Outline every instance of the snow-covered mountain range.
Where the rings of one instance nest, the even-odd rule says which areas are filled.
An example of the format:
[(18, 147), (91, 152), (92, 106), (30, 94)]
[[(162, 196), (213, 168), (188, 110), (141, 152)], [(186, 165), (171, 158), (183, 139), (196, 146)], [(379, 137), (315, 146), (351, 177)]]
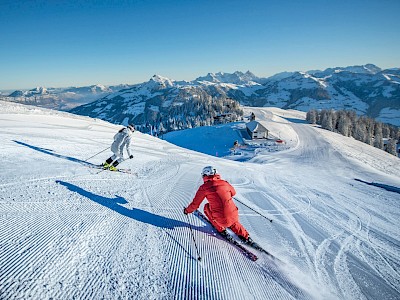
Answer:
[(80, 87), (56, 88), (37, 87), (29, 90), (16, 90), (10, 93), (4, 94), (6, 93), (0, 94), (1, 100), (37, 106), (40, 107), (66, 111), (86, 103), (96, 100), (106, 95), (130, 86), (124, 84), (113, 86), (106, 86), (99, 84), (95, 85)]
[(337, 110), (342, 109), (354, 110), (361, 115), (366, 115), (386, 123), (390, 123), (396, 125), (400, 125), (400, 69), (381, 70), (377, 67), (373, 65), (364, 65), (366, 66), (329, 69), (323, 71), (301, 72), (296, 72), (285, 78), (277, 80), (269, 80), (264, 83), (262, 88), (257, 91), (249, 97), (242, 98), (241, 103), (249, 105), (250, 104), (260, 106), (274, 106), (284, 108), (290, 108), (303, 111), (307, 111), (311, 108), (322, 109), (333, 109)]
[[(240, 113), (236, 108), (236, 102), (248, 106), (264, 107), (268, 106), (305, 111), (316, 109), (354, 110), (360, 115), (366, 115), (382, 122), (400, 126), (400, 68), (393, 68), (384, 70), (372, 64), (359, 66), (337, 67), (324, 70), (314, 70), (303, 72), (283, 72), (267, 78), (260, 78), (250, 72), (219, 73), (210, 73), (190, 81), (176, 81), (155, 74), (149, 81), (139, 84), (108, 87), (99, 85), (81, 88), (55, 89), (38, 88), (30, 91), (16, 91), (4, 99), (45, 107), (66, 110), (72, 107), (74, 113), (100, 118), (114, 123), (123, 124), (130, 122), (139, 125), (149, 124), (158, 125), (162, 122), (164, 127), (189, 128), (200, 123), (211, 123), (216, 115), (230, 113), (240, 117)], [(235, 109), (231, 111), (228, 101), (235, 103)], [(218, 101), (223, 101), (224, 108), (219, 107)]]
[[(96, 117), (115, 123), (124, 124), (129, 122), (139, 124), (146, 122), (159, 123), (161, 119), (172, 118), (183, 123), (183, 128), (189, 128), (195, 126), (194, 122), (187, 122), (186, 117), (193, 113), (193, 107), (202, 102), (204, 107), (216, 101), (228, 99), (243, 105), (260, 107), (271, 106), (280, 108), (307, 111), (312, 108), (316, 109), (355, 110), (358, 114), (372, 117), (386, 123), (400, 125), (400, 69), (396, 68), (383, 70), (372, 64), (339, 68), (330, 68), (323, 71), (316, 70), (305, 72), (286, 72), (267, 78), (259, 78), (250, 72), (218, 73), (211, 73), (189, 82), (185, 81), (175, 81), (156, 75), (147, 82), (110, 94), (94, 102), (72, 109), (74, 113)], [(230, 111), (229, 104), (226, 110), (212, 111), (206, 109), (195, 113), (204, 121), (216, 115), (223, 113), (233, 113), (240, 116), (239, 111)], [(178, 112), (174, 108), (178, 107), (182, 107)]]
[(208, 85), (203, 83), (189, 82), (176, 82), (164, 77), (155, 74), (149, 81), (117, 92), (104, 97), (94, 102), (72, 109), (72, 113), (103, 119), (113, 123), (126, 125), (132, 123), (139, 127), (151, 125), (166, 131), (189, 128), (205, 125), (212, 125), (218, 116), (229, 121), (234, 121), (240, 118), (243, 114), (238, 102), (221, 95), (224, 93), (218, 85)]

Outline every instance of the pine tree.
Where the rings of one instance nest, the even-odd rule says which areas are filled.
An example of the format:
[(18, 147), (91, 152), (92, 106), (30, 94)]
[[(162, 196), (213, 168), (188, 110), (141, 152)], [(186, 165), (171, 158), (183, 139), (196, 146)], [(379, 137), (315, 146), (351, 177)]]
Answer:
[(351, 128), (351, 122), (346, 112), (344, 111), (338, 111), (338, 124), (337, 126), (338, 132), (345, 136), (350, 136), (351, 131), (350, 126)]
[(365, 143), (370, 144), (368, 145), (373, 145), (373, 140), (375, 124), (375, 120), (371, 118), (365, 118), (367, 133)]
[(321, 127), (328, 130), (333, 131), (332, 117), (332, 113), (333, 112), (324, 110), (325, 111), (322, 111)]
[(337, 129), (338, 123), (337, 125), (338, 119), (338, 115), (335, 111), (331, 109), (329, 112), (332, 122), (332, 127), (331, 131), (337, 131)]
[(390, 126), (387, 124), (383, 124), (382, 127), (382, 132), (383, 138), (389, 138), (390, 136)]
[(164, 134), (166, 130), (164, 125), (162, 121), (159, 126), (159, 131), (162, 136), (163, 132)]
[(391, 154), (397, 156), (396, 145), (397, 140), (393, 139), (390, 139), (388, 142), (387, 146), (386, 151)]
[(392, 126), (390, 126), (390, 137), (396, 140), (399, 140), (400, 138), (400, 128)]
[(382, 123), (378, 122), (375, 123), (374, 132), (374, 147), (378, 148), (379, 149), (383, 149), (384, 147), (383, 139), (382, 128)]
[(316, 124), (317, 122), (317, 114), (318, 114), (316, 110), (315, 109), (311, 109), (313, 110), (308, 111), (306, 117), (307, 121), (312, 124)]
[(354, 124), (353, 127), (354, 125), (353, 137), (357, 140), (365, 143), (367, 132), (365, 124), (362, 119), (363, 118), (359, 118)]
[(355, 111), (346, 111), (346, 114), (348, 118), (350, 123), (349, 128), (349, 136), (353, 136), (353, 133), (355, 129), (355, 124), (357, 120), (357, 116)]

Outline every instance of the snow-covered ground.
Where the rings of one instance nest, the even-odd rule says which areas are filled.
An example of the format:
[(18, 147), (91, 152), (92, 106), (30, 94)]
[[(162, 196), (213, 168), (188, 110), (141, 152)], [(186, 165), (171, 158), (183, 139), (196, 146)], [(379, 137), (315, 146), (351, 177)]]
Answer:
[[(298, 111), (284, 110), (278, 108), (258, 109), (251, 107), (243, 107), (247, 122), (252, 111), (256, 116), (257, 121), (269, 130), (269, 134), (268, 139), (261, 139), (251, 140), (249, 135), (246, 131), (245, 121), (211, 126), (199, 127), (191, 129), (170, 132), (162, 136), (162, 138), (174, 144), (188, 149), (218, 157), (223, 157), (227, 159), (241, 161), (248, 161), (256, 156), (260, 157), (260, 154), (266, 154), (273, 152), (295, 148), (299, 142), (297, 133), (289, 123), (296, 122), (305, 123), (305, 117), (306, 113)], [(233, 143), (238, 140), (240, 146), (233, 152)], [(275, 142), (279, 139), (284, 140), (283, 145)]]
[[(289, 149), (274, 152), (260, 151), (248, 162), (240, 162), (200, 153), (136, 132), (132, 149), (135, 157), (120, 165), (135, 171), (136, 175), (97, 170), (83, 165), (86, 159), (101, 151), (106, 150), (88, 161), (94, 164), (102, 163), (110, 154), (108, 149), (119, 126), (102, 121), (69, 114), (0, 102), (0, 158), (3, 163), (0, 180), (0, 299), (279, 299), (400, 299), (400, 162), (398, 158), (353, 140), (306, 124), (303, 113), (278, 109), (248, 108), (276, 134), (288, 141)], [(191, 200), (201, 182), (200, 173), (203, 166), (213, 164), (222, 176), (233, 184), (238, 192), (236, 198), (266, 217), (273, 219), (271, 223), (237, 201), (241, 221), (254, 239), (283, 262), (275, 261), (259, 253), (259, 261), (252, 262), (231, 245), (217, 237), (209, 226), (193, 215), (185, 216), (181, 211)], [(213, 136), (216, 151), (224, 151), (224, 145), (231, 145), (237, 129), (227, 126), (232, 132)], [(188, 222), (192, 225), (194, 235), (202, 261), (198, 261)], [(209, 136), (197, 130), (197, 144), (207, 144), (201, 136)], [(192, 143), (192, 136), (188, 130), (186, 144)]]

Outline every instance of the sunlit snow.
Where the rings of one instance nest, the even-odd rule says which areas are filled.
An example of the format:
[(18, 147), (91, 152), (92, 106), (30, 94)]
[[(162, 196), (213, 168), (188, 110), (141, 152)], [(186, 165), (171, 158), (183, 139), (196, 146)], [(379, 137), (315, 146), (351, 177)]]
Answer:
[[(111, 155), (109, 146), (120, 127), (100, 120), (0, 101), (0, 122), (2, 171), (0, 177), (0, 298), (5, 299), (360, 299), (400, 299), (400, 165), (399, 158), (357, 141), (307, 124), (304, 120), (304, 113), (273, 108), (245, 108), (246, 116), (251, 112), (271, 131), (271, 138), (285, 140), (285, 148), (261, 142), (234, 156), (230, 150), (235, 139), (244, 144), (243, 136), (239, 134), (244, 125), (239, 123), (197, 128), (176, 134), (181, 146), (136, 131), (133, 136), (133, 159), (122, 162), (121, 167), (132, 169), (133, 175), (90, 168), (85, 162), (100, 164)], [(214, 165), (220, 174), (234, 186), (237, 192), (236, 199), (241, 221), (256, 241), (280, 260), (274, 260), (253, 250), (260, 258), (255, 262), (251, 261), (233, 246), (217, 236), (209, 226), (194, 215), (185, 216), (182, 212), (201, 183), (200, 172), (205, 165)], [(191, 229), (202, 260), (198, 261)], [(241, 162), (234, 158), (247, 155)], [(273, 219), (271, 224), (263, 216)]]

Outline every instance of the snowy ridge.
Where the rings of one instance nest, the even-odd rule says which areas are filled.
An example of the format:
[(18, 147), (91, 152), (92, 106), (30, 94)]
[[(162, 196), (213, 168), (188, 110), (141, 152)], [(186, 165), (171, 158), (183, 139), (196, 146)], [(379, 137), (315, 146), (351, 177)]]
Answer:
[(95, 100), (106, 95), (130, 86), (121, 84), (117, 86), (106, 86), (99, 84), (81, 87), (55, 88), (37, 87), (37, 88), (25, 91), (21, 90), (17, 90), (11, 93), (5, 94), (0, 94), (1, 100), (24, 104), (33, 105), (40, 107), (61, 110), (65, 111), (81, 105)]
[[(194, 112), (188, 103), (200, 101), (202, 106), (208, 106), (210, 101), (214, 103), (221, 100), (231, 99), (243, 105), (257, 107), (274, 107), (307, 111), (311, 108), (315, 109), (354, 110), (360, 115), (367, 115), (377, 119), (382, 122), (399, 125), (400, 115), (400, 79), (397, 69), (383, 70), (372, 64), (339, 68), (330, 68), (323, 71), (312, 71), (284, 72), (268, 78), (260, 78), (248, 71), (244, 73), (238, 71), (231, 74), (222, 72), (208, 74), (189, 82), (183, 81), (174, 81), (156, 74), (147, 82), (113, 93), (95, 102), (75, 108), (72, 112), (93, 117), (98, 117), (113, 123), (124, 124), (127, 119), (140, 126), (150, 123), (157, 126), (167, 128), (166, 119), (171, 118), (181, 118), (176, 121), (184, 124), (181, 129), (197, 127), (195, 120), (186, 125), (186, 117), (194, 115), (201, 116), (203, 124), (208, 119), (222, 112), (207, 110), (208, 114), (203, 116), (204, 112)], [(183, 113), (170, 111), (177, 106), (182, 106)]]
[[(177, 117), (166, 107), (181, 106), (188, 102), (201, 99), (207, 106), (210, 99), (214, 101), (228, 98), (237, 101), (242, 105), (258, 107), (275, 107), (305, 111), (312, 109), (354, 110), (360, 115), (366, 115), (382, 122), (400, 126), (400, 75), (398, 67), (384, 70), (372, 64), (365, 65), (329, 68), (323, 71), (318, 70), (287, 72), (283, 72), (267, 78), (261, 78), (248, 71), (244, 73), (239, 71), (232, 73), (216, 72), (201, 76), (191, 81), (177, 81), (158, 75), (154, 75), (146, 82), (140, 84), (130, 85), (105, 86), (99, 84), (87, 87), (56, 88), (38, 88), (27, 91), (16, 91), (7, 96), (0, 95), (4, 100), (61, 110), (73, 110), (72, 112), (93, 117), (98, 117), (113, 123), (124, 124), (129, 121), (141, 126), (150, 123), (159, 126), (160, 120)], [(194, 113), (192, 108), (186, 108), (185, 114), (189, 115)], [(188, 124), (182, 128), (191, 128), (198, 125)], [(185, 122), (184, 117), (176, 122)], [(176, 115), (182, 115), (181, 111)]]
[[(14, 163), (4, 164), (0, 182), (0, 294), (3, 299), (39, 298), (132, 299), (352, 299), (373, 298), (396, 299), (400, 297), (399, 264), (399, 213), (400, 193), (388, 190), (400, 186), (400, 165), (396, 157), (366, 145), (360, 150), (360, 143), (314, 127), (304, 122), (304, 112), (272, 108), (246, 108), (286, 139), (295, 139), (288, 150), (256, 155), (255, 162), (242, 163), (195, 152), (137, 132), (133, 136), (133, 159), (123, 162), (121, 166), (134, 170), (138, 175), (98, 171), (85, 166), (85, 160), (109, 146), (115, 133), (120, 127), (103, 121), (54, 111), (0, 102), (0, 132), (3, 142), (1, 147), (3, 159)], [(252, 262), (233, 247), (215, 235), (209, 225), (192, 215), (184, 216), (182, 210), (191, 200), (201, 182), (200, 173), (203, 166), (213, 164), (222, 176), (235, 186), (238, 199), (274, 221), (270, 223), (253, 211), (238, 203), (240, 219), (255, 241), (285, 263), (280, 264), (259, 253), (258, 262)], [(93, 165), (103, 162), (111, 153), (106, 151), (89, 160)], [(202, 260), (198, 262), (188, 222), (191, 224)], [(224, 140), (226, 135), (219, 135), (214, 140)], [(187, 142), (193, 139), (189, 130)], [(198, 143), (204, 143), (200, 134)]]

